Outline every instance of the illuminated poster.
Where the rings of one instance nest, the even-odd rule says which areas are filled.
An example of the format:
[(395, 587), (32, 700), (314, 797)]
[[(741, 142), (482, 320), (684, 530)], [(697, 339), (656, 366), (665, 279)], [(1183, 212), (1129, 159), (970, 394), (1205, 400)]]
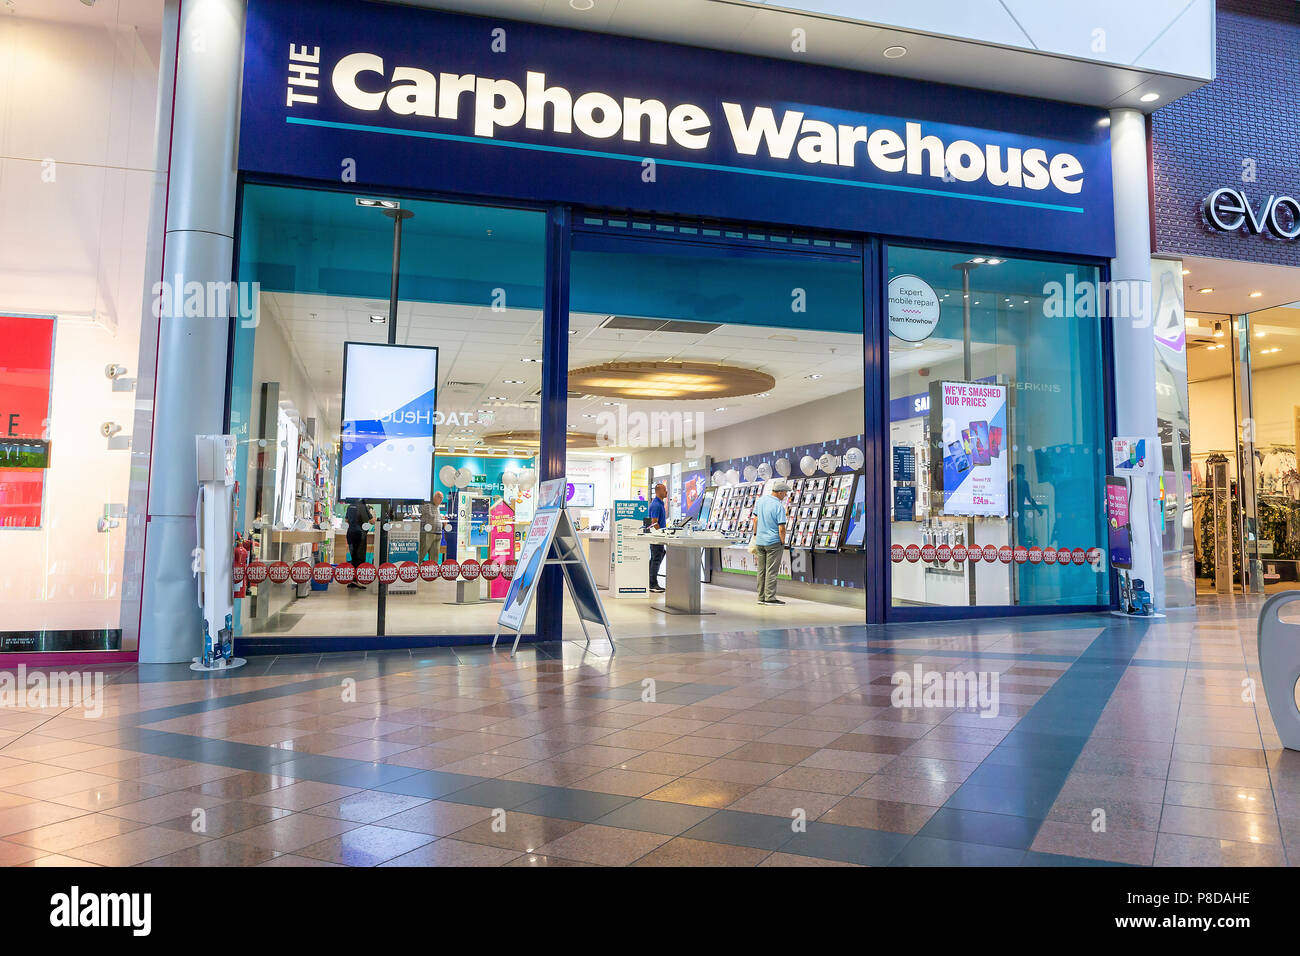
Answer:
[(55, 324), (53, 318), (0, 315), (0, 423), (0, 528), (39, 528), (42, 524), (45, 472), (50, 463), (49, 422), (52, 379), (52, 356)]
[(943, 381), (942, 386), (943, 469), (942, 473), (943, 513), (951, 515), (1006, 517), (1008, 512), (1008, 472), (1005, 440), (1007, 392), (1005, 385)]
[(1132, 551), (1130, 527), (1129, 490), (1128, 480), (1122, 477), (1106, 476), (1106, 485), (1108, 541), (1111, 565), (1120, 569), (1130, 569), (1132, 565)]
[(341, 458), (339, 497), (345, 500), (359, 499), (422, 502), (430, 497), (433, 479), (438, 353), (437, 348), (345, 342)]

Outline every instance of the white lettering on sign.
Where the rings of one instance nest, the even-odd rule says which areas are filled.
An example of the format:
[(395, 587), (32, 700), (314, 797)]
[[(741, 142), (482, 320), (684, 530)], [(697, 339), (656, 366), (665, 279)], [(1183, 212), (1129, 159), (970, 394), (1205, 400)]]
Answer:
[[(708, 147), (714, 132), (714, 118), (696, 103), (672, 103), (600, 90), (580, 92), (547, 83), (544, 71), (526, 71), (523, 80), (433, 71), (404, 65), (390, 67), (380, 55), (359, 50), (338, 58), (330, 74), (330, 89), (350, 109), (470, 123), (474, 137), (493, 139), (512, 128), (580, 136), (592, 141), (617, 141), (701, 150)], [(1075, 195), (1083, 191), (1085, 171), (1080, 160), (1070, 153), (959, 139), (946, 142), (914, 121), (900, 120), (902, 130), (829, 122), (798, 110), (722, 102), (722, 121), (737, 155), (841, 168), (870, 167), (882, 172), (940, 179), (946, 182), (984, 183), (1001, 189), (1041, 191), (1051, 187), (1061, 194)], [(290, 46), (287, 107), (315, 103), (320, 47)]]

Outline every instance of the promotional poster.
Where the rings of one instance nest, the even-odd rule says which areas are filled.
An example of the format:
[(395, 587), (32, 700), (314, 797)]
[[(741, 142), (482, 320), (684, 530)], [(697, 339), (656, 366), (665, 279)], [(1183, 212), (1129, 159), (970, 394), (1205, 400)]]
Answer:
[(1002, 385), (978, 383), (942, 382), (942, 413), (944, 444), (942, 476), (943, 514), (1006, 517), (1008, 512), (1008, 470), (1005, 443), (1007, 388)]
[(1106, 491), (1108, 542), (1111, 564), (1118, 569), (1126, 570), (1132, 568), (1132, 547), (1130, 526), (1129, 487), (1127, 479), (1120, 477), (1106, 476)]
[[(498, 618), (498, 624), (516, 631), (521, 629), (539, 577), (539, 572), (560, 515), (559, 509), (551, 508), (538, 511), (533, 520), (517, 561), (517, 569), (506, 594), (504, 604)], [(562, 480), (559, 484), (562, 494), (565, 484)]]

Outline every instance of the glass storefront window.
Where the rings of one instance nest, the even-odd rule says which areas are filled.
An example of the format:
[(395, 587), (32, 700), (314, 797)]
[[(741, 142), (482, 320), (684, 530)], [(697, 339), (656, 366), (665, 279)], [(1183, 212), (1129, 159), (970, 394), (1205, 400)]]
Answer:
[(892, 605), (897, 606), (1089, 606), (1109, 603), (1109, 578), (1105, 568), (1104, 485), (1107, 461), (1101, 329), (1097, 311), (1099, 270), (1093, 267), (970, 253), (891, 247), (888, 254), (890, 314), (889, 358)]
[[(236, 635), (245, 639), (333, 636), (491, 634), (531, 511), (540, 418), (544, 220), (542, 213), (468, 205), (404, 200), (397, 314), (389, 316), (395, 224), (380, 207), (359, 205), (351, 194), (251, 185), (244, 190), (239, 277), (259, 284), (260, 313), (235, 331), (230, 427), (238, 442), (240, 484), (236, 520), (250, 569), (237, 608)], [(424, 476), (422, 486), (394, 498), (379, 485), (407, 472)], [(363, 391), (391, 417), (359, 421), (351, 403)], [(358, 346), (372, 345), (370, 371), (360, 371)], [(432, 371), (436, 355), (436, 386), (417, 380)]]

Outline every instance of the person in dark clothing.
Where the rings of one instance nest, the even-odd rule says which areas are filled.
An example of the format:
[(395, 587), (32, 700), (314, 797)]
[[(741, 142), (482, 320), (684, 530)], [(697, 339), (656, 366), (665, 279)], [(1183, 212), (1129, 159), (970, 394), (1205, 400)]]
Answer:
[[(346, 536), (349, 552), (349, 562), (355, 568), (365, 562), (368, 531), (367, 526), (374, 521), (374, 514), (365, 502), (357, 501), (349, 505), (346, 514), (347, 527)], [(353, 580), (347, 584), (350, 589), (367, 589)]]
[[(656, 484), (654, 496), (649, 507), (649, 521), (651, 529), (664, 529), (667, 525), (667, 517), (664, 502), (668, 494), (666, 484)], [(659, 572), (666, 553), (665, 545), (650, 544), (649, 578), (649, 591), (653, 593), (662, 593), (665, 589), (659, 584)]]

